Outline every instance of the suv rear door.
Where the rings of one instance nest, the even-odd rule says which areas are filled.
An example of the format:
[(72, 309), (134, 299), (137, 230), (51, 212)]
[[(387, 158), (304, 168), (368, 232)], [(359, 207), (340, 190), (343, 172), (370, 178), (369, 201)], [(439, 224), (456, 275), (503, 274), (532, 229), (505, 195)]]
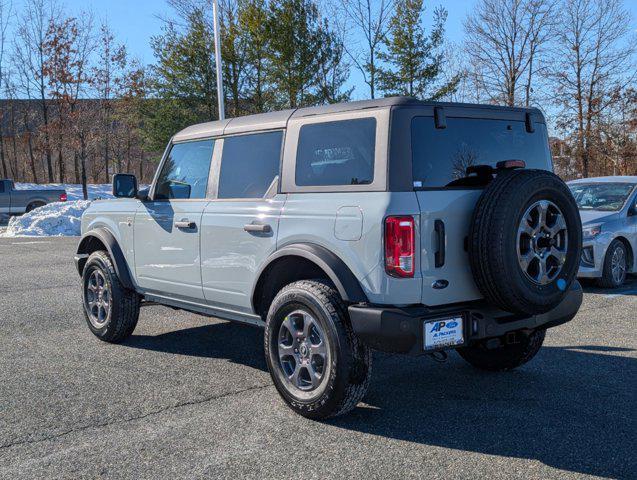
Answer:
[[(213, 308), (236, 311), (244, 314), (252, 312), (251, 294), (257, 272), (270, 254), (275, 251), (279, 220), (286, 196), (277, 193), (283, 134), (282, 130), (269, 131), (229, 136), (219, 140), (221, 149), (215, 151), (214, 172), (216, 192), (204, 211), (201, 224), (202, 229), (201, 246), (203, 292), (206, 300)], [(216, 151), (223, 152), (218, 157)]]
[(467, 250), (468, 235), (474, 209), (484, 187), (466, 185), (466, 170), (468, 166), (483, 165), (495, 166), (497, 162), (505, 160), (524, 160), (528, 168), (552, 170), (552, 166), (545, 125), (540, 114), (535, 112), (527, 121), (525, 110), (451, 106), (412, 113), (409, 120), (413, 187), (416, 193), (421, 213), (420, 234), (422, 289), (422, 303), (426, 305), (438, 305), (475, 300), (481, 298), (472, 276)]

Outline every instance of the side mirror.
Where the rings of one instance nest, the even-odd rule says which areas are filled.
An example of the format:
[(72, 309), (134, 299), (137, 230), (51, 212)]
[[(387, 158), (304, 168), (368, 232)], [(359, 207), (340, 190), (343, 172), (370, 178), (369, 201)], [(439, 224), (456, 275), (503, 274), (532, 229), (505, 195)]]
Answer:
[(136, 198), (138, 191), (138, 184), (135, 175), (129, 174), (115, 174), (113, 177), (113, 185), (112, 192), (115, 197), (120, 198)]
[(627, 216), (637, 216), (637, 200), (628, 210), (627, 212)]
[(149, 200), (149, 187), (139, 189), (136, 198), (143, 202)]

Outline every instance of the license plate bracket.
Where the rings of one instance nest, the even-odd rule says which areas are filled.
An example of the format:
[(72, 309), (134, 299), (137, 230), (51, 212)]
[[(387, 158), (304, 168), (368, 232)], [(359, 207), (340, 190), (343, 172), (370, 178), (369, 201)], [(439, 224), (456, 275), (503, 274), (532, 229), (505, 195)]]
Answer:
[(460, 315), (448, 317), (424, 320), (423, 325), (423, 349), (426, 351), (440, 350), (462, 346), (465, 342), (464, 323), (464, 318)]

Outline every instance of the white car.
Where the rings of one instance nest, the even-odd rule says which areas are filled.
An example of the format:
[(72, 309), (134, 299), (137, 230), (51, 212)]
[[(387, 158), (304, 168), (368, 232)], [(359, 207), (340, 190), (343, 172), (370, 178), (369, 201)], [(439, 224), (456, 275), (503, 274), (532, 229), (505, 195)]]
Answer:
[(603, 288), (617, 288), (625, 282), (627, 273), (637, 271), (637, 192), (637, 176), (610, 176), (575, 180), (568, 183), (579, 207), (583, 229), (583, 246), (581, 262), (578, 277), (583, 278), (595, 278)]

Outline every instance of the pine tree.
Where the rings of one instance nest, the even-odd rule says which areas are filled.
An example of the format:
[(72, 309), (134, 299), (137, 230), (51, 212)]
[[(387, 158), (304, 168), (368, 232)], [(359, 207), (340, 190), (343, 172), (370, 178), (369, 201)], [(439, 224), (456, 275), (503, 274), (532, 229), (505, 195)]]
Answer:
[(447, 17), (447, 11), (441, 7), (434, 10), (434, 23), (431, 31), (427, 36), (423, 23), (423, 0), (398, 0), (395, 5), (395, 11), (390, 21), (389, 33), (385, 42), (386, 52), (381, 52), (380, 57), (387, 65), (380, 70), (379, 79), (381, 91), (387, 95), (407, 95), (425, 99), (436, 100), (455, 90), (460, 78), (456, 75), (449, 81), (442, 81), (440, 77), (443, 60), (444, 27)]
[(217, 118), (216, 104), (216, 83), (212, 34), (207, 24), (202, 10), (196, 9), (189, 15), (185, 31), (181, 32), (174, 23), (167, 24), (162, 35), (152, 38), (152, 46), (157, 60), (151, 71), (152, 75), (151, 86), (156, 100), (147, 102), (146, 107), (147, 122), (146, 127), (150, 151), (160, 151), (174, 133), (189, 125), (211, 120)]
[(272, 0), (270, 4), (268, 19), (269, 46), (268, 53), (268, 76), (275, 92), (280, 93), (275, 100), (275, 107), (294, 108), (326, 102), (325, 96), (321, 89), (321, 67), (329, 62), (332, 38), (325, 21), (321, 21), (316, 4), (310, 0)]

